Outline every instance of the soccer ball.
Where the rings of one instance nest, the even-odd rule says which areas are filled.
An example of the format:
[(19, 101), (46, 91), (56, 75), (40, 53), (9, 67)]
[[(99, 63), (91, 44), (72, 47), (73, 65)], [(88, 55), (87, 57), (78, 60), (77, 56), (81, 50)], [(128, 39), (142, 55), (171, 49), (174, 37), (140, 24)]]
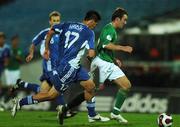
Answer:
[(172, 116), (168, 114), (164, 113), (161, 113), (158, 117), (158, 119), (157, 119), (159, 127), (171, 127), (173, 120), (172, 121)]

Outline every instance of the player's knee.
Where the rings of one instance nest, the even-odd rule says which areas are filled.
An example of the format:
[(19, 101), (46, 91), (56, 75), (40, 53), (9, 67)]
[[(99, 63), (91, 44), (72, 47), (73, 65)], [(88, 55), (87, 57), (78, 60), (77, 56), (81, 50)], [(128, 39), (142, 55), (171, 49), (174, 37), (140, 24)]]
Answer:
[(95, 84), (93, 83), (89, 83), (85, 89), (87, 90), (85, 91), (91, 92), (95, 92)]
[(130, 80), (129, 82), (128, 80), (127, 86), (127, 90), (130, 90), (132, 85), (131, 84)]
[(87, 92), (93, 95), (95, 94), (95, 89), (96, 91), (95, 86), (91, 86), (93, 87), (88, 87), (90, 88), (86, 89)]
[(121, 90), (122, 89), (126, 91), (129, 91), (131, 88), (131, 84), (129, 80), (126, 82), (125, 83), (125, 84), (121, 86)]

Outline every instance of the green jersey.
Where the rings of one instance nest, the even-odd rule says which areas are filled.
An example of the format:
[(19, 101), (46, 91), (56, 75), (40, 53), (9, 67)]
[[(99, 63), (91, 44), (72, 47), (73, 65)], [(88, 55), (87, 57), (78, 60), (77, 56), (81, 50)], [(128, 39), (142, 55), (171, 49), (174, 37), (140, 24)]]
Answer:
[(115, 43), (117, 39), (117, 34), (115, 29), (112, 25), (112, 23), (110, 23), (106, 25), (102, 30), (100, 36), (98, 40), (97, 51), (99, 57), (104, 60), (109, 62), (113, 62), (114, 60), (114, 51), (106, 49), (105, 46), (109, 44), (110, 43)]
[(21, 67), (20, 66), (21, 61), (16, 58), (19, 57), (22, 59), (23, 59), (23, 57), (22, 50), (18, 48), (13, 48), (12, 47), (11, 52), (9, 60), (9, 63), (7, 67), (8, 70), (17, 70)]

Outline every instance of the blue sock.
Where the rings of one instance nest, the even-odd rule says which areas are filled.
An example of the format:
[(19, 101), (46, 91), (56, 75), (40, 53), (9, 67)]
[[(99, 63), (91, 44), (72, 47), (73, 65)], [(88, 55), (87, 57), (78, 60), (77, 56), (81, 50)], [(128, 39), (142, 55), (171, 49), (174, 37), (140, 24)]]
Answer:
[(23, 82), (22, 85), (23, 88), (27, 89), (32, 90), (32, 91), (37, 93), (40, 92), (40, 85), (33, 83)]
[(60, 105), (64, 105), (65, 103), (64, 97), (62, 93), (61, 95), (59, 95), (56, 99), (57, 104)]
[(95, 106), (95, 97), (94, 97), (90, 100), (92, 101), (87, 101), (86, 104), (87, 104), (88, 114), (90, 117), (94, 117), (96, 115)]
[(39, 102), (36, 100), (34, 100), (32, 96), (28, 96), (24, 98), (23, 98), (19, 101), (20, 107), (24, 105), (26, 105), (37, 104)]

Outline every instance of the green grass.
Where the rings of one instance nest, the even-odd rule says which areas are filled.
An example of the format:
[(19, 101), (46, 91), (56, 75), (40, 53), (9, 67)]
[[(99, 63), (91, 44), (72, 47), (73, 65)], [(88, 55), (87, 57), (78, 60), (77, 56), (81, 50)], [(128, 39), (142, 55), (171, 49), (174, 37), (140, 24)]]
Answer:
[[(117, 121), (113, 120), (110, 121), (105, 123), (98, 122), (92, 123), (88, 123), (87, 118), (87, 113), (85, 112), (80, 112), (82, 113), (78, 113), (75, 117), (67, 119), (64, 121), (64, 125), (61, 127), (158, 127), (156, 122), (157, 114), (148, 114), (128, 113), (123, 113), (122, 115), (129, 120), (129, 123), (125, 125), (126, 124), (119, 124)], [(56, 116), (56, 112), (36, 111), (19, 111), (16, 116), (17, 117), (13, 118), (10, 116), (10, 112), (0, 112), (0, 127), (58, 127), (60, 126), (57, 121)], [(180, 127), (180, 115), (173, 115), (173, 121), (174, 119), (173, 126), (171, 127)], [(109, 116), (109, 113), (100, 113), (105, 116)]]

